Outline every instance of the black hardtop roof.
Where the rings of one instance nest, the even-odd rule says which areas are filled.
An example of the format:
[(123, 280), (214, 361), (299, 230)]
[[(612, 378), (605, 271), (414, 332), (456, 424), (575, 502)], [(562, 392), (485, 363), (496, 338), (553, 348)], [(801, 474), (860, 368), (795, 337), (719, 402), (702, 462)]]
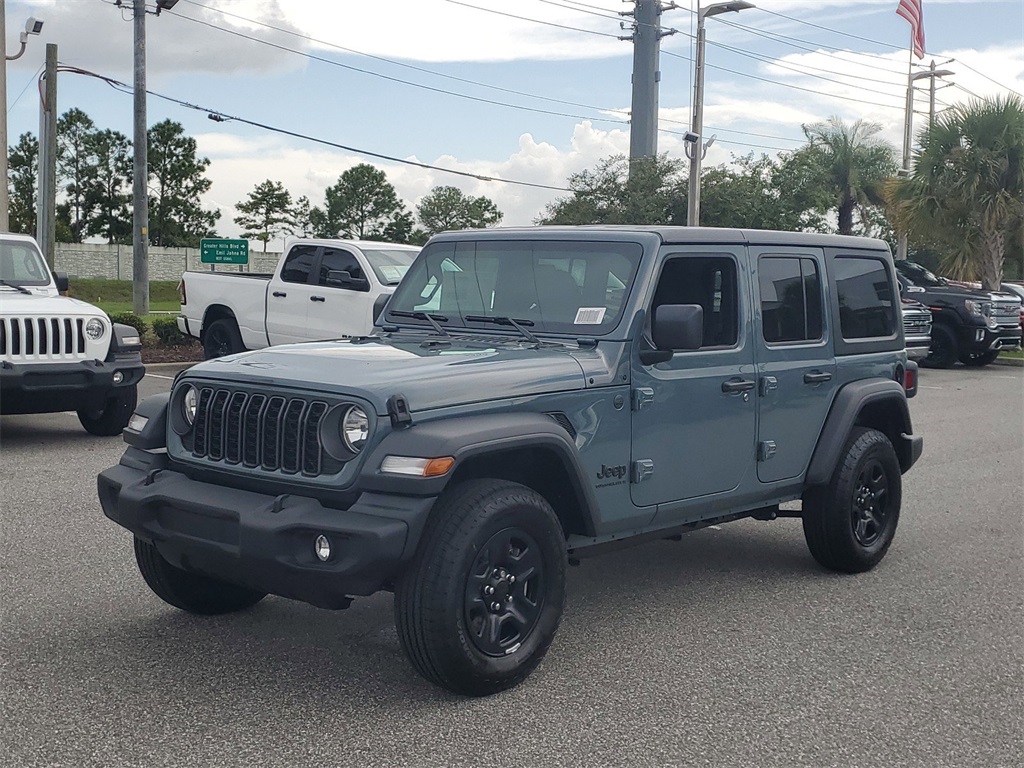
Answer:
[(617, 239), (632, 234), (657, 235), (664, 244), (710, 244), (741, 243), (753, 245), (779, 245), (868, 249), (873, 250), (888, 250), (888, 244), (879, 239), (830, 234), (749, 229), (704, 227), (612, 225), (584, 225), (580, 226), (552, 226), (502, 227), (443, 232), (436, 239), (501, 239), (525, 236), (532, 238), (568, 239), (582, 235), (615, 234)]

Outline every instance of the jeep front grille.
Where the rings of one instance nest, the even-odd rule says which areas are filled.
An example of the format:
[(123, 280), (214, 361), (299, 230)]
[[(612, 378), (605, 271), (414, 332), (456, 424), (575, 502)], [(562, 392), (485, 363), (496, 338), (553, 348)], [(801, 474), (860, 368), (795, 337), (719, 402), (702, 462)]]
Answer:
[(310, 476), (320, 475), (324, 468), (324, 454), (319, 435), (320, 424), (330, 407), (326, 402), (298, 397), (243, 392), (203, 386), (199, 391), (199, 399), (192, 435), (192, 457), (214, 462)]
[(86, 345), (83, 330), (84, 318), (43, 317), (8, 317), (0, 317), (0, 356), (23, 361), (30, 360), (81, 360), (86, 358)]

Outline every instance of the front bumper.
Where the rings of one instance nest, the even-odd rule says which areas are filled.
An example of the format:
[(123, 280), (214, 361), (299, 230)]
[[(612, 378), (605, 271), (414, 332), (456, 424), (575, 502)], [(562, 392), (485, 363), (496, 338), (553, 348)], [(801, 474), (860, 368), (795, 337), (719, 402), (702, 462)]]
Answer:
[[(120, 463), (97, 476), (99, 497), (105, 515), (155, 547), (174, 566), (325, 608), (347, 607), (350, 595), (369, 595), (387, 586), (412, 556), (434, 499), (363, 493), (349, 509), (333, 509), (312, 498), (287, 494), (273, 496), (194, 480), (168, 468), (166, 455), (129, 449)], [(331, 555), (325, 563), (318, 560), (313, 543), (322, 534), (331, 542)]]
[(928, 356), (931, 340), (930, 336), (926, 336), (920, 337), (914, 336), (912, 337), (906, 337), (905, 342), (908, 358), (912, 360), (920, 360)]
[(145, 370), (138, 352), (113, 355), (109, 361), (89, 360), (66, 362), (15, 363), (6, 360), (0, 363), (0, 410), (5, 414), (20, 414), (43, 413), (71, 410), (102, 410), (105, 401), (115, 390), (136, 385), (143, 377)]
[(968, 352), (978, 353), (1005, 348), (1009, 349), (1021, 347), (1022, 332), (1019, 326), (1015, 327), (1001, 326), (994, 329), (988, 326), (968, 326), (963, 330), (961, 340), (963, 348)]

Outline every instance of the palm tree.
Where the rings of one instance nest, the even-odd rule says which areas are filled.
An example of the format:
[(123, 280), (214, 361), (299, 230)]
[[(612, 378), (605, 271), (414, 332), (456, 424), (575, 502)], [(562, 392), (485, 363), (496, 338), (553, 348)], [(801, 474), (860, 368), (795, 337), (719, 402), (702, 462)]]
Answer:
[(945, 254), (943, 267), (955, 277), (980, 278), (985, 289), (997, 290), (1001, 282), (1006, 249), (1024, 224), (1024, 102), (1019, 96), (1011, 95), (957, 105), (921, 133), (915, 169), (910, 178), (892, 183), (887, 193), (897, 222), (917, 239), (939, 244)]
[(858, 120), (850, 126), (834, 115), (826, 121), (802, 126), (809, 145), (799, 151), (816, 167), (823, 183), (833, 201), (838, 213), (839, 234), (853, 234), (853, 218), (855, 210), (884, 203), (884, 185), (896, 170), (894, 147), (877, 135), (883, 128), (879, 124)]

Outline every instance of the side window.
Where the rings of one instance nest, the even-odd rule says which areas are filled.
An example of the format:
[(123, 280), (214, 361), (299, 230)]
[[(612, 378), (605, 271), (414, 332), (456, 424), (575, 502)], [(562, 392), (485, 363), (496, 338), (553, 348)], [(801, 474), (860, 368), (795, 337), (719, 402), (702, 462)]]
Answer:
[(895, 332), (895, 313), (890, 278), (884, 264), (880, 259), (860, 257), (837, 257), (834, 263), (841, 331), (844, 339), (856, 339), (892, 336)]
[[(365, 274), (355, 255), (348, 251), (339, 249), (325, 248), (322, 257), (319, 269), (318, 284), (326, 286), (346, 288), (354, 290), (368, 290), (370, 286), (366, 282)], [(352, 284), (343, 284), (328, 280), (331, 271), (346, 271), (354, 281), (358, 281), (362, 285)]]
[(821, 339), (823, 333), (821, 284), (817, 265), (813, 259), (796, 257), (771, 257), (765, 256), (758, 259), (759, 289), (762, 318), (762, 331), (765, 342), (777, 343), (815, 341)]
[(286, 257), (281, 273), (281, 279), (286, 282), (295, 283), (307, 283), (316, 259), (316, 246), (306, 245), (299, 245), (292, 248)]
[(668, 259), (665, 263), (655, 293), (651, 316), (661, 304), (700, 304), (703, 309), (703, 340), (702, 349), (733, 346), (737, 343), (739, 320), (737, 292), (737, 276), (736, 263), (732, 258), (720, 256), (687, 256)]

